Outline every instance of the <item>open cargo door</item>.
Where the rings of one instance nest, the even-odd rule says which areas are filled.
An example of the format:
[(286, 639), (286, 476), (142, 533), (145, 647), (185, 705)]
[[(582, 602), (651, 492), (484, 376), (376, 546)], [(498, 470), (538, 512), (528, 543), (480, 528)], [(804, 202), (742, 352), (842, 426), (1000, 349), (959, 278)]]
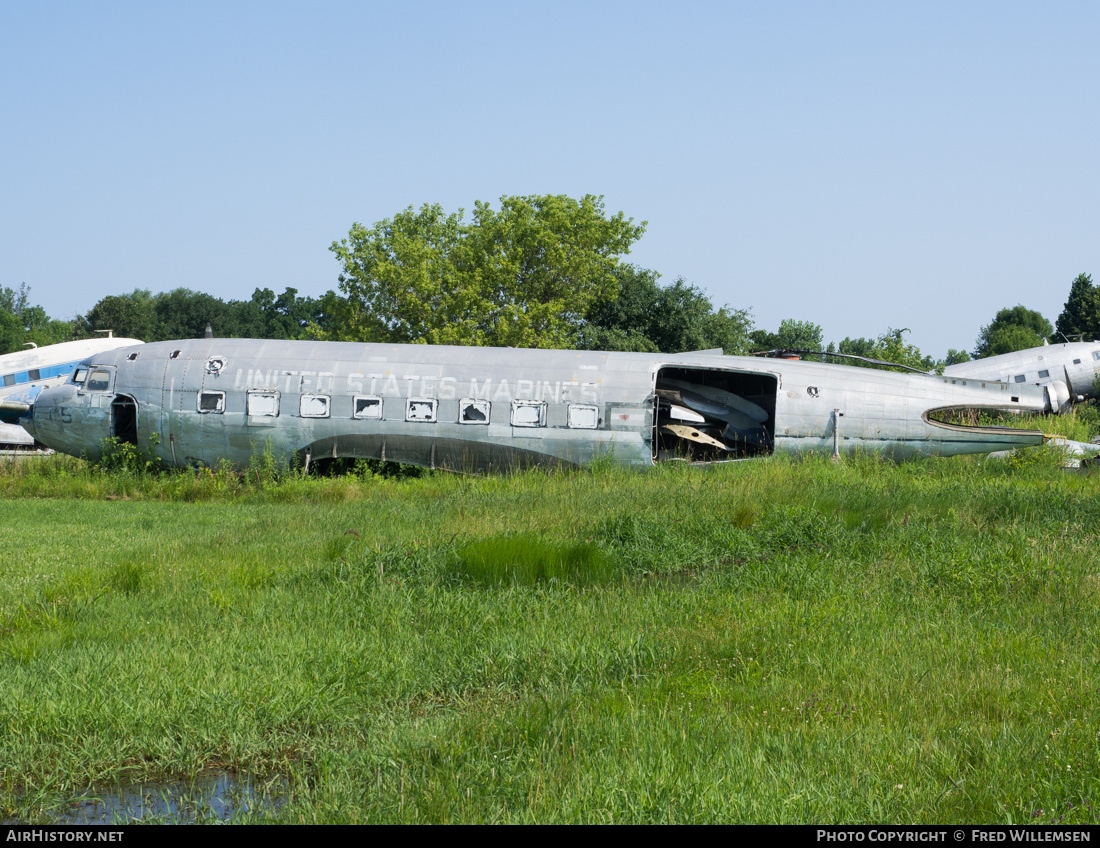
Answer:
[(775, 407), (778, 379), (775, 375), (701, 368), (663, 367), (657, 371), (654, 396), (653, 460), (660, 461), (679, 459), (696, 462), (726, 461), (771, 453), (774, 447)]

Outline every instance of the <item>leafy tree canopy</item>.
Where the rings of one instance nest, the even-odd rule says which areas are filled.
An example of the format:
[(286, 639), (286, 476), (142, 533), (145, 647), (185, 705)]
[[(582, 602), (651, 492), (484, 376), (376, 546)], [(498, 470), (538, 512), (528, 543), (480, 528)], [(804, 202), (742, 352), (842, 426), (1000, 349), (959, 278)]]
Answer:
[(1073, 280), (1068, 298), (1061, 313), (1056, 322), (1055, 329), (1060, 342), (1064, 337), (1073, 340), (1075, 336), (1082, 335), (1084, 340), (1094, 340), (1100, 338), (1100, 291), (1092, 282), (1091, 275), (1081, 273)]
[(1053, 329), (1049, 321), (1036, 311), (1017, 305), (1016, 307), (1001, 309), (990, 324), (982, 327), (973, 354), (974, 358), (983, 358), (1039, 346), (1052, 334)]
[(761, 330), (756, 330), (750, 333), (750, 339), (755, 350), (771, 350), (783, 348), (794, 349), (821, 350), (823, 345), (823, 331), (820, 325), (807, 321), (783, 319), (776, 334)]
[(580, 346), (589, 349), (677, 353), (686, 351), (720, 348), (728, 355), (746, 352), (748, 331), (751, 327), (751, 317), (747, 311), (723, 307), (716, 311), (703, 291), (679, 278), (670, 286), (660, 287), (657, 272), (622, 264), (613, 271), (618, 283), (616, 296), (595, 303), (589, 310), (580, 333)]
[[(894, 363), (926, 371), (942, 368), (943, 363), (922, 354), (918, 347), (905, 343), (904, 336), (910, 330), (889, 328), (887, 332), (874, 339), (862, 338), (846, 338), (835, 347), (831, 342), (828, 348), (829, 352), (836, 352)], [(876, 367), (851, 359), (847, 364), (865, 367)]]
[(29, 300), (30, 288), (23, 282), (18, 290), (0, 286), (0, 354), (23, 350), (29, 342), (42, 346), (70, 340), (73, 336), (73, 326), (68, 322), (50, 319), (43, 307), (31, 304)]
[(645, 222), (635, 225), (621, 213), (606, 217), (602, 198), (588, 195), (578, 201), (565, 196), (502, 197), (499, 213), (483, 202), (476, 202), (472, 222), (463, 223), (463, 210), (447, 216), (439, 205), (424, 204), (418, 212), (411, 207), (369, 228), (354, 223), (348, 237), (330, 247), (344, 266), (339, 285), (348, 300), (340, 317), (339, 336), (358, 340), (528, 347), (567, 347), (576, 343), (587, 312), (594, 303), (613, 299), (618, 281), (614, 273), (619, 260), (644, 233)]
[(331, 290), (319, 299), (298, 296), (296, 289), (288, 288), (278, 297), (271, 289), (256, 289), (249, 301), (225, 301), (208, 294), (179, 287), (169, 292), (154, 294), (140, 288), (129, 294), (105, 296), (84, 317), (77, 320), (82, 336), (86, 337), (99, 330), (113, 330), (116, 336), (136, 338), (149, 342), (181, 338), (201, 338), (209, 321), (217, 337), (287, 339), (314, 337), (332, 325), (337, 297)]

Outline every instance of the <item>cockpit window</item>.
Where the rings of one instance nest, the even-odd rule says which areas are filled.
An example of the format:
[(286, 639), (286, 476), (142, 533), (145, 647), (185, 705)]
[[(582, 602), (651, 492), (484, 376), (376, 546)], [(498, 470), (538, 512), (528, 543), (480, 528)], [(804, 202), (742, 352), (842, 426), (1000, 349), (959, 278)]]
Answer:
[(88, 376), (85, 386), (88, 391), (106, 391), (110, 388), (111, 378), (111, 373), (107, 370), (93, 370)]
[(88, 372), (88, 368), (77, 368), (73, 375), (73, 381), (75, 384), (82, 385), (86, 380)]

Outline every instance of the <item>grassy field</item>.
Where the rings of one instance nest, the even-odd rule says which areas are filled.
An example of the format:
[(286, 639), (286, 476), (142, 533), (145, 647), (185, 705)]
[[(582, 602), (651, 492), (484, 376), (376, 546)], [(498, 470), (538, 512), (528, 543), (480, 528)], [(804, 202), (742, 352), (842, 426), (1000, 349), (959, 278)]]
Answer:
[(155, 475), (121, 469), (105, 472), (65, 458), (0, 467), (4, 538), (0, 575), (0, 820), (47, 821), (88, 788), (194, 776), (222, 769), (275, 780), (290, 793), (270, 819), (289, 822), (1066, 822), (1095, 822), (1100, 801), (1100, 624), (1099, 477), (1061, 471), (1054, 456), (1038, 450), (1011, 461), (935, 460), (895, 465), (864, 457), (844, 462), (769, 460), (707, 468), (672, 466), (642, 474), (614, 469), (483, 478), (437, 475), (402, 480), (364, 474), (335, 479), (273, 478), (268, 472)]

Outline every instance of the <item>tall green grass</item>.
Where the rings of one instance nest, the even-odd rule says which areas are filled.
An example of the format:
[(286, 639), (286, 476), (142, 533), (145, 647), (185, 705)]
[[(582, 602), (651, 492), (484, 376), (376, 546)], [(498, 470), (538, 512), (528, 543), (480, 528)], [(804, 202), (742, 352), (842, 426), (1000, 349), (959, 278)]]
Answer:
[(0, 563), (0, 817), (42, 822), (84, 789), (226, 769), (287, 778), (290, 799), (269, 817), (287, 822), (1093, 822), (1100, 784), (1097, 645), (1100, 575), (1098, 478), (1045, 464), (943, 459), (896, 465), (861, 456), (841, 463), (775, 459), (718, 467), (547, 473), (481, 478), (440, 475), (401, 480), (372, 473), (330, 480), (284, 475), (106, 473), (65, 459), (0, 470), (6, 546)]

